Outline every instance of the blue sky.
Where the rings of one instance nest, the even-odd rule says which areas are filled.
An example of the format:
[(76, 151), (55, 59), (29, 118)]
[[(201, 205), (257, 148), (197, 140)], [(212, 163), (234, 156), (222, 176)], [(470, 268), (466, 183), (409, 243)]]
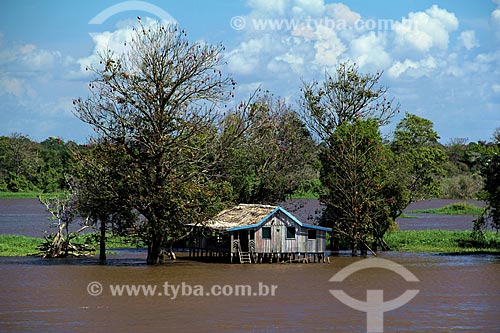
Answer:
[[(500, 126), (500, 0), (394, 1), (383, 0), (373, 1), (359, 0), (335, 2), (325, 0), (167, 1), (63, 1), (1, 0), (0, 5), (0, 136), (18, 132), (40, 141), (52, 135), (84, 143), (93, 131), (72, 114), (72, 99), (86, 96), (90, 77), (81, 69), (96, 59), (96, 52), (102, 48), (123, 44), (137, 16), (159, 20), (173, 19), (187, 31), (190, 39), (225, 44), (227, 64), (223, 70), (233, 76), (238, 83), (237, 98), (244, 98), (258, 85), (288, 99), (293, 104), (298, 100), (301, 80), (322, 79), (326, 70), (332, 71), (337, 63), (348, 60), (355, 61), (363, 73), (384, 69), (383, 83), (401, 104), (401, 110), (432, 120), (444, 144), (451, 138), (466, 137), (473, 141), (490, 139), (495, 128)], [(102, 12), (100, 24), (88, 24)], [(390, 127), (383, 131), (389, 134)]]

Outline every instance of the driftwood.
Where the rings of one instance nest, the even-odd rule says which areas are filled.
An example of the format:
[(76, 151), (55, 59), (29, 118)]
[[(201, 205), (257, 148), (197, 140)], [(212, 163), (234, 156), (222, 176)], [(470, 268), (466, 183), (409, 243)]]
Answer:
[(176, 260), (176, 256), (174, 252), (171, 250), (167, 251), (167, 250), (162, 249), (159, 256), (159, 263), (163, 263), (167, 261), (168, 259), (173, 261)]
[(45, 242), (39, 246), (40, 255), (45, 258), (61, 258), (71, 256), (78, 257), (83, 256), (87, 256), (95, 254), (96, 248), (87, 244), (78, 244), (72, 243), (72, 240), (78, 236), (84, 229), (88, 228), (88, 226), (83, 227), (76, 231), (68, 234), (64, 232), (65, 228), (65, 224), (59, 225), (59, 231), (54, 234), (45, 235)]
[(51, 213), (52, 217), (50, 219), (57, 221), (55, 224), (58, 230), (55, 234), (49, 234), (45, 235), (45, 242), (39, 246), (40, 253), (38, 255), (42, 256), (45, 258), (60, 258), (69, 256), (73, 256), (77, 257), (91, 255), (95, 253), (95, 248), (87, 244), (75, 244), (72, 242), (81, 232), (90, 227), (90, 226), (86, 224), (76, 231), (72, 232), (69, 231), (69, 226), (75, 217), (73, 204), (74, 200), (71, 196), (63, 198), (47, 199), (39, 198), (40, 202), (46, 207), (47, 211)]

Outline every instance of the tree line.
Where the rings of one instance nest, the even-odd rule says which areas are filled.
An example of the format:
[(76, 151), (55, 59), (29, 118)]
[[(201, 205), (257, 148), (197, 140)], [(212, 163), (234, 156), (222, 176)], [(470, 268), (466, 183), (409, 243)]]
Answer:
[[(310, 142), (293, 142), (286, 154), (283, 147), (279, 148), (276, 143), (279, 138), (273, 135), (274, 145), (269, 145), (260, 138), (260, 144), (255, 137), (252, 147), (247, 147), (247, 151), (233, 152), (232, 161), (227, 165), (232, 171), (224, 170), (232, 186), (232, 192), (238, 193), (235, 202), (277, 202), (291, 197), (316, 196), (321, 193), (322, 185), (319, 179), (320, 162), (318, 153), (321, 146), (312, 137), (296, 111), (282, 99), (274, 98), (274, 102), (289, 109), (286, 116), (293, 118), (292, 129), (284, 126), (286, 119), (272, 119), (268, 126), (275, 126), (283, 132), (296, 134), (301, 131)], [(40, 142), (34, 141), (26, 134), (14, 133), (8, 136), (0, 136), (0, 192), (20, 192), (53, 193), (68, 190), (68, 178), (73, 174), (77, 153), (87, 149), (88, 145), (65, 140), (61, 138), (50, 137)], [(468, 142), (468, 138), (455, 138), (444, 144), (435, 141), (434, 145), (441, 150), (445, 157), (432, 191), (413, 200), (432, 198), (467, 199), (483, 199), (484, 178), (482, 171), (488, 161), (498, 150), (496, 142), (500, 139), (494, 136), (500, 132), (495, 132), (491, 141)], [(274, 158), (282, 158), (271, 166), (266, 158), (272, 155), (269, 150), (274, 148), (279, 152)], [(394, 139), (394, 135), (383, 140), (384, 147), (390, 145)], [(305, 156), (306, 163), (299, 163), (295, 160)], [(266, 168), (275, 168), (270, 173)]]
[(67, 181), (66, 177), (72, 173), (72, 168), (75, 162), (73, 152), (82, 147), (72, 141), (66, 142), (59, 138), (54, 137), (50, 137), (41, 142), (37, 142), (30, 139), (28, 135), (24, 135), (19, 133), (14, 133), (9, 136), (0, 136), (0, 191), (7, 192), (34, 192), (49, 193), (58, 192), (67, 189)]
[[(28, 189), (51, 190), (63, 189), (71, 182), (76, 212), (101, 228), (101, 255), (107, 230), (137, 238), (148, 245), (148, 263), (157, 264), (163, 248), (189, 236), (193, 226), (205, 221), (229, 205), (236, 203), (279, 203), (294, 193), (314, 192), (326, 207), (319, 222), (334, 229), (335, 242), (347, 241), (353, 254), (387, 248), (382, 237), (394, 221), (411, 202), (429, 197), (446, 196), (471, 199), (484, 189), (498, 189), (498, 183), (490, 180), (497, 176), (491, 169), (499, 150), (498, 130), (493, 142), (467, 143), (465, 139), (456, 139), (442, 146), (431, 121), (412, 114), (405, 115), (388, 139), (381, 135), (380, 128), (388, 124), (400, 110), (400, 104), (389, 96), (387, 88), (380, 85), (381, 72), (364, 74), (354, 63), (342, 63), (322, 80), (303, 83), (297, 108), (268, 91), (257, 90), (245, 100), (236, 102), (234, 95), (236, 81), (222, 72), (224, 46), (189, 42), (185, 32), (175, 26), (140, 26), (136, 28), (124, 54), (116, 54), (109, 50), (101, 55), (100, 63), (88, 68), (93, 74), (88, 97), (75, 99), (75, 115), (94, 129), (95, 135), (85, 147), (51, 138), (39, 144), (19, 135), (2, 138), (0, 160), (2, 164), (0, 184), (4, 190), (16, 191)], [(488, 216), (498, 220), (496, 210), (490, 209)], [(24, 156), (13, 163), (7, 156)], [(13, 152), (14, 147), (26, 149), (22, 154)], [(52, 187), (45, 186), (44, 177), (49, 177)], [(482, 196), (491, 203), (495, 198)]]

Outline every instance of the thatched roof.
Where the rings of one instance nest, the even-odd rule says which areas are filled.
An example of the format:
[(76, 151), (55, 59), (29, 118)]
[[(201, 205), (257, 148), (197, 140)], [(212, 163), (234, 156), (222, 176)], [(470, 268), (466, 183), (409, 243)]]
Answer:
[(256, 224), (258, 223), (276, 209), (276, 206), (253, 204), (241, 204), (222, 211), (212, 219), (206, 223), (206, 226), (213, 229), (224, 230), (231, 228), (246, 226)]
[(283, 208), (279, 206), (275, 206), (255, 204), (241, 204), (225, 210), (221, 212), (212, 219), (206, 222), (204, 225), (212, 229), (228, 231), (234, 231), (244, 229), (248, 229), (257, 227), (268, 220), (267, 218), (277, 213), (283, 214), (302, 227), (326, 231), (331, 231), (331, 228), (303, 223)]

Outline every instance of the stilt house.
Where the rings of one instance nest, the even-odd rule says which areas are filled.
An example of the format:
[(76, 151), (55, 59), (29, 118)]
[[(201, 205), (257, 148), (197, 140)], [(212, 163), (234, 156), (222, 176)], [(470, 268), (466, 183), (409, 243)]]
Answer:
[(238, 261), (244, 263), (280, 260), (300, 260), (305, 258), (309, 259), (320, 260), (325, 258), (327, 232), (331, 232), (331, 228), (303, 223), (283, 208), (279, 206), (248, 204), (240, 204), (240, 205), (224, 210), (207, 223), (205, 225), (211, 237), (207, 237), (207, 231), (203, 236), (199, 235), (194, 244), (198, 251), (208, 250), (229, 253), (232, 262)]

